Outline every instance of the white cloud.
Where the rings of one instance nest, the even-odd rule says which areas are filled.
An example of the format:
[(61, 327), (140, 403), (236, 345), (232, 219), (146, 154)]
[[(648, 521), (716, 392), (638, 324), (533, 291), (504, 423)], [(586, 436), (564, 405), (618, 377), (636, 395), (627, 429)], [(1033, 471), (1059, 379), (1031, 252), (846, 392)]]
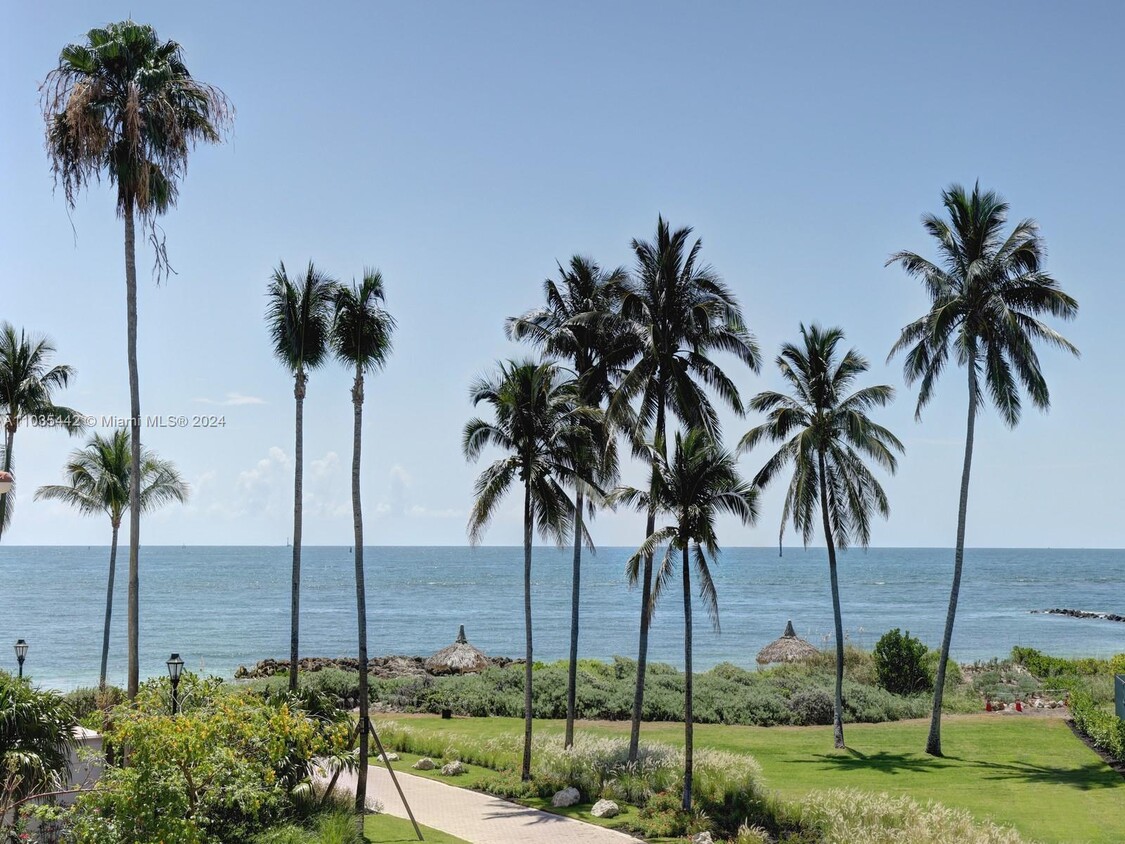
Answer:
[(227, 392), (223, 400), (215, 400), (204, 397), (194, 398), (195, 402), (204, 404), (225, 406), (266, 405), (265, 400), (259, 397), (247, 395), (235, 392)]

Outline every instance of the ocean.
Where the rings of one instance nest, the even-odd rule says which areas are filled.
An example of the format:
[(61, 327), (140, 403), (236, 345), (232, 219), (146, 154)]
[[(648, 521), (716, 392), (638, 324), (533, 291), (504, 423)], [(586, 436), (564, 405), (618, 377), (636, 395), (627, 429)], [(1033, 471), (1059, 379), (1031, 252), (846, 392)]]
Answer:
[[(169, 653), (180, 652), (189, 669), (230, 677), (238, 666), (288, 655), (291, 550), (285, 547), (201, 547), (141, 548), (141, 676), (163, 675)], [(1053, 654), (1105, 656), (1125, 651), (1125, 623), (1034, 614), (1030, 611), (1058, 607), (1125, 614), (1125, 550), (968, 549), (952, 653), (961, 662), (1007, 655), (1014, 644), (1037, 647)], [(471, 642), (491, 655), (523, 656), (521, 547), (373, 547), (365, 550), (371, 654), (427, 655), (453, 641), (462, 623)], [(0, 547), (0, 644), (24, 638), (30, 645), (24, 672), (40, 685), (64, 690), (96, 684), (100, 657), (108, 547)], [(701, 606), (697, 604), (694, 656), (700, 670), (725, 661), (752, 668), (757, 651), (780, 634), (790, 618), (799, 634), (820, 647), (832, 644), (832, 617), (825, 549), (796, 547), (779, 558), (777, 548), (728, 548), (714, 568), (722, 632), (713, 629)], [(950, 549), (852, 549), (839, 557), (845, 638), (869, 649), (888, 628), (905, 628), (934, 648), (940, 644), (954, 559)], [(355, 656), (354, 573), (351, 550), (347, 546), (303, 548), (301, 656)], [(581, 656), (591, 658), (636, 657), (640, 591), (628, 588), (623, 567), (633, 548), (604, 548), (583, 558)], [(569, 642), (570, 551), (537, 546), (533, 564), (535, 659), (547, 661), (565, 658)], [(682, 605), (678, 580), (658, 605), (651, 636), (650, 659), (682, 666)], [(109, 675), (111, 683), (124, 684), (126, 664), (127, 547), (119, 550)], [(15, 671), (14, 650), (1, 644), (0, 667)]]

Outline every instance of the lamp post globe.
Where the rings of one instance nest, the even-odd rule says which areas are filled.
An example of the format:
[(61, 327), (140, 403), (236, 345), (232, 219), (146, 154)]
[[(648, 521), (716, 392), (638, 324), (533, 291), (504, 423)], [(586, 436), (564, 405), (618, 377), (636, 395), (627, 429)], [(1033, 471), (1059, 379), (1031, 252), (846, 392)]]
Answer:
[(171, 713), (174, 717), (178, 712), (179, 707), (178, 694), (178, 687), (184, 666), (184, 662), (178, 653), (172, 653), (167, 662), (167, 666), (172, 687), (171, 704)]
[(18, 675), (22, 680), (23, 674), (23, 669), (24, 663), (28, 649), (28, 644), (24, 639), (20, 638), (16, 642), (14, 647), (18, 664)]

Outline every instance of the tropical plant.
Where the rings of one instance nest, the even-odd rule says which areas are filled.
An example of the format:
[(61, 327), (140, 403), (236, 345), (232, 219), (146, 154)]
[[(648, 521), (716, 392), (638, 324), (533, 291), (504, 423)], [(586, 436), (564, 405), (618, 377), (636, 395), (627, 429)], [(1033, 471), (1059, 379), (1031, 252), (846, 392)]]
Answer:
[(0, 837), (7, 841), (9, 832), (20, 824), (20, 809), (36, 796), (57, 792), (65, 788), (69, 767), (69, 750), (74, 744), (72, 730), (76, 726), (72, 712), (62, 697), (54, 692), (36, 689), (0, 670)]
[(503, 498), (518, 478), (523, 487), (524, 605), (525, 639), (524, 696), (525, 731), (521, 775), (524, 780), (531, 779), (531, 763), (533, 702), (532, 695), (533, 652), (531, 583), (533, 531), (562, 545), (574, 520), (574, 506), (561, 485), (578, 474), (580, 483), (591, 479), (581, 477), (584, 467), (575, 465), (575, 456), (590, 447), (590, 428), (583, 423), (594, 413), (580, 404), (573, 384), (565, 382), (556, 364), (525, 361), (499, 362), (496, 373), (473, 382), (469, 394), (474, 407), (484, 402), (493, 408), (494, 422), (473, 418), (464, 427), (462, 447), (466, 458), (475, 463), (489, 445), (506, 453), (482, 471), (475, 484), (475, 502), (470, 514), (468, 527), (471, 543), (478, 544)]
[(698, 576), (700, 596), (716, 630), (719, 626), (717, 595), (710, 569), (719, 551), (715, 520), (720, 511), (739, 517), (743, 524), (751, 524), (756, 520), (758, 490), (738, 475), (733, 454), (722, 449), (705, 430), (693, 429), (684, 436), (677, 432), (671, 461), (652, 448), (651, 463), (655, 471), (655, 482), (648, 493), (629, 487), (615, 492), (615, 499), (673, 518), (673, 523), (653, 531), (629, 561), (635, 567), (644, 556), (652, 557), (660, 547), (666, 549), (653, 583), (653, 599), (657, 598), (674, 575), (675, 565), (674, 552), (680, 551), (684, 617), (684, 691), (685, 741), (682, 809), (691, 811), (693, 772), (693, 647), (691, 571), (693, 562)]
[(872, 652), (879, 686), (893, 693), (907, 695), (926, 690), (931, 682), (926, 669), (927, 647), (918, 639), (910, 635), (909, 631), (903, 632), (898, 628), (894, 628), (881, 635)]
[[(701, 261), (702, 241), (691, 242), (691, 227), (674, 230), (659, 216), (654, 241), (631, 241), (636, 263), (634, 275), (622, 299), (621, 312), (636, 334), (640, 350), (636, 362), (623, 378), (610, 404), (610, 417), (631, 428), (635, 452), (644, 457), (650, 453), (665, 456), (666, 419), (669, 412), (687, 427), (704, 430), (717, 441), (720, 437), (720, 425), (707, 388), (741, 416), (743, 408), (736, 385), (708, 355), (714, 352), (729, 352), (755, 371), (761, 366), (757, 343), (746, 328), (735, 297), (712, 268)], [(653, 559), (648, 554), (628, 571), (630, 583), (641, 583), (641, 611), (637, 668), (630, 745), (634, 761), (639, 740), (647, 661), (649, 629), (654, 608), (652, 591)], [(655, 530), (655, 511), (648, 512), (645, 537)], [(629, 402), (637, 401), (636, 413), (629, 412)], [(652, 452), (643, 445), (652, 442)], [(655, 484), (655, 468), (650, 477)]]
[(125, 21), (89, 30), (84, 43), (69, 44), (61, 50), (57, 67), (48, 75), (41, 89), (47, 149), (56, 183), (62, 185), (67, 205), (73, 207), (83, 186), (105, 175), (117, 191), (116, 213), (123, 218), (127, 307), (127, 332), (132, 466), (130, 500), (128, 643), (128, 695), (134, 697), (139, 685), (139, 585), (141, 426), (137, 348), (137, 300), (135, 226), (137, 217), (146, 228), (156, 253), (155, 274), (170, 269), (163, 239), (159, 236), (156, 218), (174, 206), (191, 151), (201, 142), (219, 143), (234, 113), (222, 90), (193, 78), (186, 67), (181, 46), (176, 41), (161, 41), (151, 26)]
[(750, 401), (750, 408), (768, 414), (768, 422), (749, 431), (740, 442), (740, 449), (748, 451), (763, 440), (782, 444), (778, 451), (766, 462), (753, 481), (763, 489), (788, 466), (794, 467), (785, 497), (781, 521), (781, 535), (790, 519), (807, 546), (816, 528), (816, 514), (819, 509), (828, 556), (836, 645), (836, 676), (833, 724), (835, 747), (844, 747), (842, 694), (844, 663), (844, 642), (836, 554), (857, 540), (864, 548), (869, 544), (871, 515), (874, 511), (887, 518), (890, 506), (882, 487), (864, 462), (866, 457), (893, 473), (898, 465), (895, 453), (904, 449), (893, 433), (872, 421), (867, 414), (871, 409), (884, 406), (893, 399), (894, 389), (886, 385), (861, 388), (849, 394), (857, 377), (869, 369), (868, 362), (853, 348), (838, 358), (836, 349), (845, 336), (840, 328), (823, 329), (814, 323), (810, 328), (800, 325), (802, 344), (784, 343), (776, 363), (791, 393), (761, 392)]
[(967, 370), (968, 408), (952, 584), (935, 685), (932, 718), (925, 751), (932, 755), (941, 756), (941, 707), (963, 565), (968, 496), (976, 417), (990, 398), (1008, 428), (1017, 426), (1022, 410), (1021, 387), (1036, 408), (1048, 410), (1051, 396), (1034, 346), (1037, 341), (1078, 355), (1076, 347), (1037, 317), (1047, 314), (1069, 321), (1077, 314), (1078, 304), (1044, 268), (1045, 246), (1037, 223), (1031, 219), (1020, 220), (1008, 234), (1004, 233), (1009, 207), (995, 192), (981, 190), (978, 182), (970, 193), (956, 183), (943, 192), (942, 201), (949, 220), (925, 214), (922, 225), (937, 243), (938, 263), (906, 251), (893, 254), (886, 264), (897, 264), (910, 276), (920, 280), (931, 301), (929, 311), (903, 328), (887, 359), (904, 352), (904, 374), (907, 385), (919, 384), (916, 419), (931, 399), (937, 381), (951, 358)]
[[(95, 433), (83, 448), (72, 452), (65, 468), (68, 484), (42, 486), (35, 492), (35, 499), (57, 500), (69, 505), (84, 515), (108, 515), (111, 526), (111, 542), (99, 680), (99, 688), (105, 689), (106, 681), (119, 528), (129, 504), (131, 457), (128, 431), (120, 427), (109, 438)], [(173, 462), (158, 458), (150, 449), (142, 449), (141, 512), (150, 512), (168, 503), (187, 501), (188, 487)]]
[(268, 288), (266, 319), (275, 357), (293, 374), (295, 406), (294, 505), (292, 551), (289, 689), (297, 691), (299, 649), (299, 622), (303, 505), (303, 412), (309, 371), (322, 365), (327, 359), (331, 334), (331, 315), (338, 284), (334, 279), (316, 269), (311, 260), (303, 276), (290, 278), (282, 261), (274, 271)]
[(368, 752), (368, 673), (366, 595), (363, 563), (364, 542), (360, 487), (363, 406), (365, 373), (379, 371), (390, 356), (394, 320), (382, 307), (385, 297), (382, 275), (377, 270), (366, 270), (361, 284), (338, 288), (336, 292), (331, 344), (341, 362), (354, 366), (354, 379), (351, 391), (353, 407), (353, 452), (351, 482), (354, 534), (354, 557), (358, 639), (359, 703), (359, 756), (355, 810), (359, 816), (365, 811)]
[[(0, 411), (4, 416), (4, 439), (1, 470), (10, 474), (13, 467), (14, 437), (21, 424), (62, 428), (73, 436), (83, 431), (82, 417), (74, 409), (55, 404), (51, 392), (67, 386), (76, 373), (70, 365), (50, 365), (56, 348), (48, 338), (31, 336), (6, 321), (0, 324)], [(0, 537), (9, 525), (14, 507), (14, 489), (0, 495)]]
[[(587, 407), (601, 409), (608, 399), (615, 379), (636, 354), (635, 333), (624, 330), (616, 311), (628, 276), (623, 267), (607, 272), (590, 258), (574, 255), (566, 268), (558, 266), (558, 280), (548, 278), (543, 284), (546, 304), (507, 321), (506, 330), (510, 338), (531, 342), (549, 355), (567, 360), (576, 374), (579, 399)], [(581, 555), (585, 533), (584, 508), (589, 507), (591, 518), (596, 511), (597, 491), (577, 481), (575, 488), (570, 640), (565, 737), (565, 747), (573, 745), (576, 702), (580, 607)], [(600, 424), (591, 430), (598, 448), (588, 455), (588, 472), (604, 487), (616, 483), (617, 467), (615, 443), (605, 426)]]

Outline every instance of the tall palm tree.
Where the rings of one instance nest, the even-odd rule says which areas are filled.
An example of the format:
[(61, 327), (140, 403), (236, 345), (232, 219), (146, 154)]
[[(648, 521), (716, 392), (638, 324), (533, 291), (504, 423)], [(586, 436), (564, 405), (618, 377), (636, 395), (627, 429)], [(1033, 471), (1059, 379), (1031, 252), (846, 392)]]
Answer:
[(682, 804), (684, 811), (691, 810), (693, 783), (693, 653), (691, 572), (693, 563), (699, 579), (699, 592), (714, 626), (720, 628), (717, 595), (710, 569), (719, 551), (715, 527), (716, 516), (723, 511), (736, 516), (745, 524), (752, 524), (757, 518), (758, 490), (739, 476), (733, 454), (721, 448), (705, 430), (693, 429), (684, 436), (677, 432), (671, 460), (652, 448), (651, 461), (656, 480), (648, 493), (625, 487), (616, 493), (617, 499), (673, 518), (673, 523), (652, 531), (630, 561), (637, 565), (644, 556), (652, 557), (661, 546), (667, 549), (654, 581), (654, 599), (674, 576), (675, 565), (674, 552), (679, 550), (684, 616), (685, 704), (685, 761)]
[(67, 204), (73, 207), (83, 186), (104, 176), (117, 188), (117, 214), (123, 218), (127, 307), (127, 334), (132, 462), (130, 512), (128, 697), (135, 697), (139, 681), (139, 584), (141, 420), (137, 350), (137, 300), (135, 226), (138, 217), (147, 231), (156, 253), (156, 276), (170, 269), (156, 218), (174, 206), (190, 154), (198, 143), (219, 143), (234, 111), (222, 90), (193, 78), (186, 67), (181, 46), (175, 41), (161, 41), (152, 27), (125, 20), (88, 31), (85, 42), (64, 46), (57, 65), (41, 87), (47, 149), (57, 184), (62, 183)]
[(882, 487), (865, 464), (866, 457), (893, 473), (897, 466), (896, 451), (903, 452), (902, 444), (892, 433), (872, 421), (866, 413), (873, 408), (886, 406), (893, 398), (894, 388), (885, 385), (862, 388), (848, 394), (858, 376), (869, 369), (868, 362), (853, 348), (838, 358), (836, 349), (845, 336), (840, 328), (822, 329), (815, 324), (808, 329), (800, 325), (801, 345), (784, 343), (776, 363), (791, 392), (787, 394), (769, 391), (757, 394), (748, 405), (754, 410), (769, 414), (767, 423), (750, 430), (740, 441), (740, 450), (749, 450), (764, 440), (782, 444), (753, 479), (756, 487), (764, 488), (790, 464), (794, 471), (786, 493), (781, 522), (781, 533), (790, 519), (807, 546), (815, 530), (816, 512), (820, 513), (828, 557), (836, 643), (836, 674), (834, 708), (834, 746), (844, 748), (842, 701), (844, 646), (836, 552), (857, 540), (865, 549), (869, 545), (871, 516), (874, 511), (887, 518), (890, 506)]
[(941, 756), (940, 723), (945, 674), (956, 614), (962, 572), (969, 485), (977, 411), (991, 398), (1007, 427), (1015, 428), (1021, 416), (1021, 386), (1035, 407), (1047, 411), (1051, 400), (1034, 345), (1037, 341), (1078, 355), (1078, 350), (1060, 334), (1038, 319), (1045, 313), (1067, 321), (1077, 315), (1078, 305), (1044, 269), (1045, 247), (1037, 222), (1024, 218), (1005, 236), (1009, 205), (993, 191), (982, 192), (978, 182), (970, 193), (956, 183), (943, 192), (942, 201), (949, 220), (933, 215), (923, 216), (923, 227), (937, 241), (938, 262), (932, 262), (912, 252), (897, 252), (888, 261), (921, 281), (932, 302), (927, 313), (904, 327), (887, 360), (905, 351), (904, 372), (907, 385), (920, 384), (915, 414), (918, 419), (951, 355), (967, 371), (968, 391), (967, 428), (958, 513), (953, 582), (938, 666), (931, 723), (926, 749), (930, 755)]
[(484, 403), (492, 406), (494, 421), (472, 418), (464, 428), (462, 448), (467, 459), (476, 462), (489, 445), (506, 453), (483, 471), (475, 483), (475, 499), (468, 525), (471, 543), (478, 544), (503, 498), (518, 478), (523, 487), (523, 509), (525, 660), (524, 690), (525, 728), (521, 775), (526, 782), (531, 776), (533, 632), (532, 627), (531, 578), (533, 533), (537, 528), (540, 535), (562, 545), (574, 521), (574, 506), (561, 485), (582, 470), (575, 465), (574, 456), (590, 446), (589, 428), (583, 423), (592, 413), (579, 404), (574, 386), (565, 382), (557, 365), (526, 360), (500, 362), (494, 375), (478, 379), (469, 390), (474, 406)]
[(354, 534), (354, 555), (358, 638), (360, 727), (359, 732), (359, 762), (355, 803), (356, 814), (363, 815), (366, 803), (367, 762), (369, 750), (368, 727), (368, 669), (366, 599), (363, 560), (364, 545), (360, 485), (363, 404), (365, 373), (381, 370), (390, 355), (394, 320), (382, 307), (385, 297), (382, 275), (376, 270), (366, 270), (361, 284), (338, 288), (335, 298), (335, 313), (332, 331), (332, 343), (337, 356), (341, 361), (354, 367), (354, 379), (351, 392), (353, 407), (353, 453), (351, 478)]
[[(701, 240), (690, 241), (691, 228), (672, 229), (660, 216), (652, 242), (632, 240), (636, 271), (621, 304), (622, 314), (634, 327), (641, 348), (637, 361), (622, 380), (610, 406), (611, 417), (632, 426), (635, 451), (643, 456), (647, 452), (640, 444), (651, 441), (655, 453), (665, 456), (666, 419), (669, 412), (688, 428), (700, 428), (718, 441), (721, 428), (707, 388), (741, 416), (744, 410), (735, 384), (709, 356), (715, 352), (731, 353), (756, 372), (761, 367), (758, 346), (744, 324), (741, 310), (734, 296), (713, 269), (701, 261)], [(636, 761), (644, 694), (649, 628), (654, 607), (652, 591), (653, 557), (649, 555), (630, 566), (630, 583), (642, 582), (641, 613), (636, 681), (629, 749), (630, 761)], [(646, 537), (654, 533), (655, 511), (647, 513)], [(638, 401), (636, 414), (627, 413), (630, 401)]]
[[(10, 473), (13, 467), (14, 437), (20, 425), (58, 426), (74, 436), (83, 430), (83, 419), (77, 411), (54, 403), (52, 392), (66, 387), (75, 374), (74, 368), (68, 365), (50, 365), (56, 349), (48, 338), (31, 336), (6, 321), (0, 325), (0, 411), (4, 416), (3, 471)], [(14, 507), (14, 491), (0, 494), (0, 536), (9, 525)]]
[[(636, 354), (635, 334), (624, 330), (616, 311), (628, 276), (623, 267), (607, 272), (589, 257), (574, 255), (566, 268), (558, 266), (558, 280), (548, 278), (543, 284), (546, 304), (507, 321), (506, 331), (510, 339), (529, 341), (551, 356), (568, 360), (576, 376), (579, 398), (586, 407), (602, 409), (611, 392), (613, 381)], [(592, 517), (596, 508), (595, 493), (580, 482), (575, 487), (575, 511), (573, 542), (570, 645), (569, 649), (565, 746), (573, 746), (576, 709), (577, 666), (580, 617), (581, 554), (583, 542), (588, 540), (583, 511), (588, 506)], [(616, 450), (605, 426), (599, 425), (592, 432), (599, 446), (590, 456), (589, 472), (605, 487), (615, 482), (617, 471)]]
[[(104, 514), (108, 516), (111, 524), (111, 543), (99, 681), (99, 688), (105, 688), (106, 681), (119, 528), (129, 505), (131, 458), (128, 430), (118, 428), (110, 438), (95, 433), (83, 449), (73, 451), (65, 468), (68, 484), (41, 486), (35, 493), (35, 500), (58, 500), (70, 505), (84, 515)], [(189, 489), (174, 463), (157, 457), (151, 450), (142, 451), (141, 512), (150, 512), (168, 503), (186, 501)]]
[(303, 505), (303, 410), (309, 371), (322, 365), (328, 356), (331, 333), (332, 307), (339, 286), (334, 279), (316, 269), (310, 260), (304, 275), (290, 278), (282, 261), (274, 271), (268, 288), (266, 319), (275, 357), (293, 374), (295, 405), (294, 506), (292, 547), (291, 622), (289, 688), (292, 693), (297, 691), (299, 649), (299, 618)]

